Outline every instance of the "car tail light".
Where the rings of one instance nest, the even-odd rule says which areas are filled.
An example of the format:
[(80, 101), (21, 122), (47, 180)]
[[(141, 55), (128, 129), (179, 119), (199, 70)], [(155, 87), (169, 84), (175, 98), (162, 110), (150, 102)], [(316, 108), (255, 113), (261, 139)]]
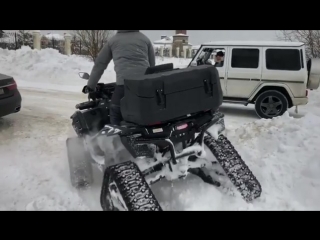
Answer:
[(13, 90), (17, 89), (17, 85), (14, 79), (12, 82), (12, 83), (7, 86), (7, 87), (9, 90)]

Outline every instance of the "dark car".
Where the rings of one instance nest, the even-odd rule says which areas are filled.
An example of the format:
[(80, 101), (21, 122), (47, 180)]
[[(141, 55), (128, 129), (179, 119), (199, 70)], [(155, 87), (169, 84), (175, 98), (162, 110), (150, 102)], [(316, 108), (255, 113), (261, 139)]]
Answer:
[(0, 117), (1, 117), (14, 113), (19, 112), (21, 108), (21, 104), (22, 100), (20, 92), (18, 90), (17, 85), (13, 77), (5, 75), (0, 73)]

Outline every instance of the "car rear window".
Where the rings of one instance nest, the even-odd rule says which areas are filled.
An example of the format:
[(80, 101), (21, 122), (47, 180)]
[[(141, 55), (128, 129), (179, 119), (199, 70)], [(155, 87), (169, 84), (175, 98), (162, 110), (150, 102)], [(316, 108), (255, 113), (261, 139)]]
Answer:
[(266, 52), (266, 68), (270, 70), (280, 70), (293, 71), (297, 71), (301, 69), (301, 58), (300, 53), (298, 49), (267, 49)]

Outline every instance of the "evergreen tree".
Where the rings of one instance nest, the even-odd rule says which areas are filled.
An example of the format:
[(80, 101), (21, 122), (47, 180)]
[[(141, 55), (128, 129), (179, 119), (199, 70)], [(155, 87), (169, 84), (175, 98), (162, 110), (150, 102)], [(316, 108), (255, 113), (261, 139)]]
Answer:
[(33, 37), (31, 33), (27, 30), (19, 30), (17, 34), (17, 40), (19, 45), (22, 46), (22, 45), (27, 46), (31, 46), (33, 41)]

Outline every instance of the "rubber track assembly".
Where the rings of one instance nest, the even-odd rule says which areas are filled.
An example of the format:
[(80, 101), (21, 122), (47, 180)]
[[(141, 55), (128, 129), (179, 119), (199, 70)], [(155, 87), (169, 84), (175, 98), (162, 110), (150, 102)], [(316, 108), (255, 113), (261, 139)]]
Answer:
[[(125, 202), (126, 206), (129, 211), (162, 211), (161, 207), (151, 190), (143, 175), (138, 167), (134, 162), (129, 161), (124, 163), (114, 165), (107, 168), (105, 174), (105, 178), (103, 182), (103, 192), (105, 192), (101, 194), (101, 197), (108, 201), (106, 192), (108, 192), (107, 188), (109, 187), (110, 182), (107, 181), (107, 177), (116, 184), (120, 194)], [(105, 200), (101, 199), (102, 203)], [(101, 204), (105, 207), (106, 208), (105, 204)]]
[(204, 143), (211, 151), (218, 161), (230, 180), (236, 187), (246, 201), (249, 202), (261, 196), (262, 189), (260, 183), (252, 173), (239, 154), (229, 140), (221, 133), (216, 141), (211, 135), (206, 135), (204, 138)]

